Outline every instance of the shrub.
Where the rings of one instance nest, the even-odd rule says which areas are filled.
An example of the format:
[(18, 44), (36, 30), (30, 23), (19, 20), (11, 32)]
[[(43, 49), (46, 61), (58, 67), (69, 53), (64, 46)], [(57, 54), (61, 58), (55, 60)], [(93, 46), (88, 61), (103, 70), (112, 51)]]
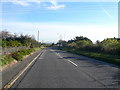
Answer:
[(33, 49), (23, 49), (25, 50), (21, 50), (12, 54), (12, 57), (19, 61), (21, 61), (23, 58), (23, 56), (28, 55), (35, 50)]
[(20, 36), (16, 34), (11, 34), (7, 31), (1, 31), (0, 34), (1, 39), (3, 40), (2, 43), (2, 47), (16, 47), (23, 46), (35, 48), (33, 47), (39, 47), (40, 45), (40, 43), (39, 42), (35, 40), (34, 36), (29, 35), (25, 35), (21, 34)]
[(15, 59), (11, 56), (6, 56), (8, 57), (2, 57), (1, 60), (1, 64), (2, 66), (7, 64), (14, 60)]
[(77, 41), (76, 44), (76, 48), (81, 49), (79, 48), (84, 49), (88, 46), (92, 45), (92, 42), (91, 42), (87, 40), (79, 40), (81, 41)]
[(2, 40), (2, 47), (6, 47), (7, 46), (7, 42)]
[(22, 61), (23, 57), (23, 53), (22, 55), (20, 52), (16, 52), (12, 54), (12, 57), (17, 60), (20, 61)]
[(110, 53), (117, 54), (120, 49), (120, 42), (116, 41), (118, 40), (112, 39), (104, 39), (106, 40), (102, 41), (102, 45), (100, 46), (102, 46), (102, 50), (105, 52)]

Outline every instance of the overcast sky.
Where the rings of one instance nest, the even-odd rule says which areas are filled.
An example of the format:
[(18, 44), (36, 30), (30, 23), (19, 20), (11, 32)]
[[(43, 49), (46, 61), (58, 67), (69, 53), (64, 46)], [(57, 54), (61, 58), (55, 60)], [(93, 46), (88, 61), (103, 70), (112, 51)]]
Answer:
[[(2, 19), (2, 29), (8, 29), (6, 30), (12, 33), (22, 33), (26, 34), (33, 35), (37, 38), (37, 33), (39, 29), (40, 35), (40, 41), (49, 42), (56, 42), (61, 38), (64, 40), (68, 40), (73, 38), (76, 36), (84, 36), (89, 38), (94, 42), (97, 40), (102, 40), (106, 38), (118, 37), (118, 4), (117, 0), (106, 0), (107, 2), (92, 2), (95, 1), (96, 0), (90, 0), (92, 1), (91, 2), (87, 2), (88, 0), (85, 2), (79, 2), (76, 0), (76, 2), (68, 2), (70, 1), (64, 2), (64, 0), (60, 0), (63, 2), (59, 2), (56, 0), (46, 0), (49, 2), (43, 2), (40, 0), (5, 0), (7, 1), (2, 1), (2, 12), (2, 16), (0, 19)], [(113, 2), (109, 2), (110, 1), (115, 1)]]

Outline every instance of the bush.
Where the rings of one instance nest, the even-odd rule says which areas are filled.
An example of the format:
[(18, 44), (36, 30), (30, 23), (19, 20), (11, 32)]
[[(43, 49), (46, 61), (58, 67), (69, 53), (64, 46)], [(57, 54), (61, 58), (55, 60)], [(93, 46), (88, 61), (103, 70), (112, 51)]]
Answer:
[(35, 40), (34, 36), (26, 35), (21, 34), (19, 37), (17, 34), (11, 34), (7, 31), (1, 31), (0, 34), (0, 36), (2, 40), (2, 47), (16, 47), (23, 46), (35, 48), (33, 47), (39, 47), (40, 45), (40, 43), (39, 42)]
[(2, 66), (8, 64), (15, 59), (15, 60), (20, 61), (24, 60), (23, 59), (23, 56), (29, 55), (31, 52), (35, 51), (35, 49), (23, 49), (25, 50), (21, 50), (17, 52), (14, 52), (13, 54), (5, 56), (1, 56), (0, 58), (1, 60), (0, 65)]
[(2, 66), (9, 63), (15, 59), (11, 56), (4, 57), (2, 56), (1, 60), (1, 64)]
[(84, 49), (88, 46), (91, 46), (92, 44), (93, 43), (87, 40), (79, 40), (81, 41), (77, 41), (76, 44), (76, 48), (79, 49)]
[(84, 50), (86, 51), (95, 52), (103, 52), (101, 50), (101, 46), (97, 44), (92, 44), (94, 45), (90, 45), (86, 46)]
[(2, 46), (3, 48), (7, 46), (7, 42), (6, 41), (2, 41)]
[(12, 57), (17, 60), (20, 61), (22, 61), (23, 57), (23, 54), (19, 52), (16, 52), (12, 54)]
[(12, 54), (12, 57), (19, 61), (20, 61), (24, 58), (22, 57), (28, 55), (34, 51), (34, 49), (23, 49), (25, 50), (21, 50)]
[(120, 51), (120, 42), (114, 39), (106, 39), (103, 41), (102, 42), (101, 47), (102, 45), (102, 50), (107, 53), (118, 54), (119, 52), (117, 51)]

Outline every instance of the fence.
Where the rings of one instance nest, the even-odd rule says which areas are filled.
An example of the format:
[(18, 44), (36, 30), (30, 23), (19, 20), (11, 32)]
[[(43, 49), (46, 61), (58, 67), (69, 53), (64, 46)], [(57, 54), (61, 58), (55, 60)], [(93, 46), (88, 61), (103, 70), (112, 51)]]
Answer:
[(29, 49), (29, 47), (24, 47), (26, 46), (22, 47), (24, 46), (20, 47), (13, 47), (3, 48), (1, 49), (2, 51), (3, 56), (4, 54), (8, 54), (21, 50), (25, 49)]

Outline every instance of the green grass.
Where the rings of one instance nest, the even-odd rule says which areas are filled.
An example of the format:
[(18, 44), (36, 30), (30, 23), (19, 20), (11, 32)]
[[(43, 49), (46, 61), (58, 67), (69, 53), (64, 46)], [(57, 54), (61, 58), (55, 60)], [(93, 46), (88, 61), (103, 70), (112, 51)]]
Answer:
[(38, 47), (36, 48), (33, 49), (35, 50), (40, 50), (42, 48)]
[(106, 62), (120, 66), (120, 56), (116, 55), (112, 55), (108, 54), (100, 53), (93, 52), (83, 51), (72, 49), (65, 48), (61, 48), (61, 50), (62, 50), (73, 53), (80, 55), (86, 56), (92, 58), (102, 61)]
[(39, 49), (35, 48), (36, 49), (33, 48), (29, 49), (20, 50), (9, 55), (5, 55), (0, 57), (1, 59), (0, 65), (3, 66), (10, 63), (10, 62), (14, 60), (21, 61), (22, 61), (24, 56), (28, 55), (37, 50)]
[(29, 55), (30, 54), (34, 51), (36, 50), (33, 48), (31, 49), (27, 49), (21, 50), (12, 54), (12, 57), (17, 60), (20, 61), (24, 60), (23, 59), (23, 56)]
[(14, 60), (15, 59), (11, 56), (6, 56), (8, 57), (2, 56), (1, 55), (1, 59), (0, 66), (3, 66), (10, 63), (10, 62)]
[(34, 50), (39, 50), (44, 48), (46, 48), (42, 45), (39, 47), (34, 48)]

